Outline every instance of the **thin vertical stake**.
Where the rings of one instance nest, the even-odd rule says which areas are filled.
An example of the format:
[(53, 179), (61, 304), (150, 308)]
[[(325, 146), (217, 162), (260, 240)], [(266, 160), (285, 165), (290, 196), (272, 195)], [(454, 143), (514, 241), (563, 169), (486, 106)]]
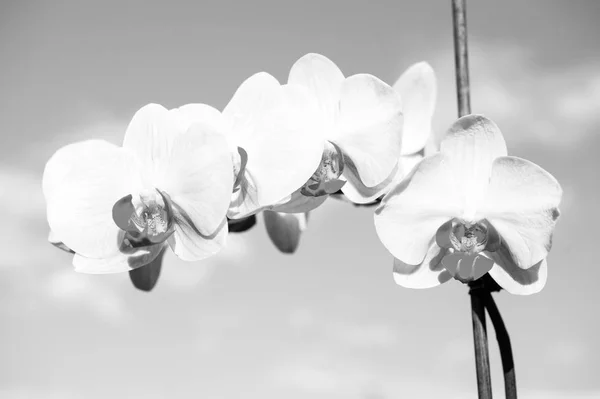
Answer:
[(452, 0), (453, 23), (454, 29), (454, 44), (455, 54), (456, 76), (457, 95), (458, 111), (459, 117), (466, 115), (471, 113), (469, 76), (468, 63), (467, 29), (466, 22), (466, 0)]

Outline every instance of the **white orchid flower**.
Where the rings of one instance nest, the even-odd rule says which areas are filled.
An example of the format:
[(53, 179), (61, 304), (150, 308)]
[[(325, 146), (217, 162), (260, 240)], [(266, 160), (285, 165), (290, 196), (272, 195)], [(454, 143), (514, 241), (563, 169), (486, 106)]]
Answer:
[[(426, 154), (434, 152), (432, 141), (432, 119), (436, 101), (437, 89), (435, 74), (431, 66), (425, 62), (420, 62), (412, 65), (403, 73), (392, 87), (401, 95), (403, 116), (403, 128), (397, 132), (402, 143), (398, 166), (395, 175), (390, 175), (383, 183), (371, 188), (361, 185), (346, 184), (343, 189), (347, 201), (354, 203), (361, 203), (370, 202), (382, 196), (392, 187), (394, 182), (399, 182)], [(306, 229), (307, 217), (308, 213), (294, 213), (292, 217), (280, 212), (277, 217), (266, 210), (264, 214), (265, 224), (269, 236), (273, 242), (280, 250), (297, 247), (300, 235)], [(308, 209), (312, 206), (319, 205), (328, 197), (324, 196), (315, 198), (301, 198), (311, 206), (303, 208), (296, 202), (296, 209)]]
[(160, 105), (149, 104), (135, 114), (126, 131), (122, 147), (100, 140), (90, 140), (68, 145), (58, 150), (47, 163), (43, 178), (43, 189), (47, 204), (47, 215), (51, 231), (50, 242), (60, 243), (75, 253), (73, 262), (77, 271), (88, 273), (110, 273), (128, 271), (152, 262), (167, 244), (182, 259), (190, 261), (203, 259), (216, 253), (224, 245), (227, 232), (226, 215), (233, 185), (233, 166), (225, 131), (209, 120), (199, 120), (191, 125), (180, 118), (177, 112), (169, 111)]
[(371, 188), (356, 186), (349, 186), (345, 188), (344, 194), (349, 201), (356, 203), (371, 202), (385, 194), (396, 184), (400, 182), (424, 156), (436, 151), (433, 141), (432, 128), (432, 119), (436, 104), (437, 86), (435, 74), (431, 66), (426, 62), (420, 62), (412, 65), (402, 74), (392, 87), (399, 93), (402, 100), (403, 126), (401, 133), (401, 152), (399, 158), (399, 163), (395, 175), (391, 176), (378, 186)]
[[(400, 96), (393, 88), (374, 76), (366, 74), (358, 74), (346, 78), (337, 66), (330, 59), (318, 54), (307, 54), (298, 60), (291, 68), (287, 84), (305, 88), (310, 94), (315, 107), (313, 116), (304, 116), (315, 121), (321, 140), (321, 161), (315, 164), (312, 175), (292, 196), (289, 201), (283, 201), (271, 208), (276, 211), (294, 213), (305, 212), (315, 208), (324, 202), (328, 195), (351, 186), (358, 192), (375, 187), (383, 183), (395, 173), (401, 151), (402, 129), (402, 107)], [(358, 198), (356, 202), (368, 202)]]
[(562, 189), (554, 177), (536, 164), (520, 158), (508, 156), (504, 139), (498, 127), (491, 120), (479, 115), (468, 115), (457, 120), (449, 130), (441, 145), (440, 152), (422, 160), (403, 181), (385, 196), (375, 214), (375, 226), (382, 243), (394, 256), (394, 279), (400, 285), (412, 288), (426, 288), (436, 286), (452, 278), (465, 282), (473, 281), (488, 273), (503, 288), (512, 294), (531, 294), (540, 291), (545, 284), (547, 276), (546, 258), (550, 250), (552, 233), (559, 215), (558, 206), (562, 196)]
[(272, 76), (262, 71), (250, 77), (241, 84), (221, 114), (214, 109), (209, 111), (202, 104), (189, 104), (178, 109), (189, 122), (208, 118), (226, 132), (235, 165), (235, 183), (227, 216), (233, 219), (238, 219), (254, 214), (268, 206), (289, 199), (292, 193), (306, 182), (313, 173), (321, 158), (322, 142), (319, 132), (315, 127), (313, 104), (307, 90), (293, 85), (282, 85)]

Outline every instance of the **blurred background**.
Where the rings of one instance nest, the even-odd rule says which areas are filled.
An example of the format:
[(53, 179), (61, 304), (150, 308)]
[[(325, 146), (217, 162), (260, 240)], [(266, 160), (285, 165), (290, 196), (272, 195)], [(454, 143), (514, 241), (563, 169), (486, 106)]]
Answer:
[[(249, 232), (231, 237), (227, 248), (216, 257), (189, 265), (168, 254), (158, 286), (150, 294), (134, 290), (127, 275), (87, 276), (72, 271), (71, 256), (50, 246), (40, 179), (46, 160), (61, 146), (83, 139), (102, 138), (118, 144), (134, 111), (152, 101), (171, 107), (201, 101), (222, 109), (243, 79), (263, 69), (285, 82), (290, 66), (306, 52), (319, 52), (334, 60), (346, 75), (369, 72), (392, 84), (410, 64), (427, 59), (437, 72), (439, 91), (434, 130), (440, 136), (456, 116), (450, 1), (265, 1), (239, 2), (0, 0), (0, 203), (2, 226), (0, 234), (0, 397), (8, 399), (39, 398), (371, 398), (476, 398), (469, 298), (466, 287), (454, 282), (426, 291), (403, 289), (392, 282), (392, 258), (376, 238), (371, 209), (359, 209), (331, 199), (314, 213), (295, 256), (281, 255), (269, 241), (262, 220)], [(549, 260), (549, 280), (543, 292), (527, 298), (501, 293), (496, 297), (512, 337), (520, 398), (600, 398), (600, 358), (599, 267), (596, 262), (600, 156), (600, 33), (598, 1), (482, 0), (468, 3), (469, 38), (473, 112), (482, 113), (496, 121), (505, 135), (510, 153), (536, 162), (555, 175), (564, 187), (562, 211)], [(501, 366), (493, 332), (490, 336), (494, 392), (502, 396)]]

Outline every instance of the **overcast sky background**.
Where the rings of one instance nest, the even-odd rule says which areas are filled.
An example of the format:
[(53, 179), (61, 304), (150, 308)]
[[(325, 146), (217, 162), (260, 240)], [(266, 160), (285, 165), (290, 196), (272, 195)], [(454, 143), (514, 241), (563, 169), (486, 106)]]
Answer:
[[(40, 179), (46, 161), (59, 147), (82, 139), (103, 138), (119, 144), (132, 114), (149, 101), (171, 107), (202, 101), (222, 109), (244, 78), (264, 69), (284, 82), (292, 63), (307, 52), (323, 53), (347, 74), (369, 72), (392, 84), (410, 64), (427, 59), (435, 69), (440, 82), (434, 128), (441, 135), (456, 116), (452, 50), (450, 1), (254, 1), (250, 2), (67, 1), (0, 0), (0, 208), (2, 212), (0, 275), (0, 397), (8, 399), (75, 398), (324, 398), (476, 398), (468, 288), (454, 282), (426, 291), (403, 289), (393, 283), (391, 257), (377, 239), (371, 211), (331, 200), (314, 212), (296, 255), (281, 255), (268, 240), (262, 221), (248, 233), (231, 237), (228, 249), (210, 260), (188, 265), (168, 255), (160, 282), (151, 295), (134, 290), (127, 275), (89, 276), (74, 273), (70, 256), (46, 244), (48, 230)], [(512, 337), (520, 397), (525, 399), (600, 398), (600, 324), (597, 253), (599, 216), (598, 209), (600, 158), (600, 1), (482, 0), (468, 2), (473, 111), (494, 119), (505, 134), (510, 153), (538, 163), (557, 177), (565, 191), (549, 263), (549, 280), (542, 294), (520, 298), (503, 292), (496, 297)], [(501, 367), (493, 333), (490, 337), (494, 391), (502, 396)]]

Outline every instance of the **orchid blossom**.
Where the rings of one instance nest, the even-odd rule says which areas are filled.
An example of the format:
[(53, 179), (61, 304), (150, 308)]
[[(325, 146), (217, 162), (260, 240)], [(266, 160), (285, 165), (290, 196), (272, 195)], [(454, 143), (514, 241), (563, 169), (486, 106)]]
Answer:
[(51, 232), (50, 241), (75, 253), (73, 262), (76, 270), (85, 273), (110, 273), (128, 271), (148, 264), (158, 257), (167, 245), (183, 260), (191, 261), (203, 259), (218, 252), (225, 243), (227, 231), (226, 215), (233, 185), (233, 164), (225, 132), (209, 120), (198, 119), (192, 124), (187, 123), (178, 112), (170, 111), (159, 105), (149, 104), (135, 114), (126, 131), (122, 147), (100, 140), (90, 140), (68, 145), (58, 150), (48, 162), (44, 171), (43, 189), (47, 204), (47, 214)]
[(330, 59), (318, 54), (307, 54), (298, 60), (291, 68), (288, 79), (288, 85), (302, 87), (309, 93), (314, 106), (311, 113), (303, 116), (315, 122), (314, 126), (320, 136), (321, 160), (314, 165), (312, 175), (296, 190), (288, 201), (283, 201), (270, 208), (275, 211), (293, 213), (305, 212), (315, 208), (323, 203), (329, 195), (339, 190), (346, 191), (345, 186), (352, 186), (359, 192), (381, 185), (395, 173), (401, 149), (402, 129), (402, 108), (399, 94), (391, 87), (373, 75), (359, 74), (346, 78), (337, 66)]
[[(318, 54), (306, 54), (291, 67), (287, 85), (300, 86), (308, 92), (314, 105), (313, 113), (303, 115), (315, 122), (315, 130), (320, 136), (320, 162), (315, 163), (311, 174), (288, 199), (272, 206), (271, 210), (280, 214), (271, 214), (269, 210), (264, 211), (265, 224), (272, 240), (279, 249), (287, 253), (293, 252), (297, 246), (300, 235), (306, 226), (307, 212), (319, 206), (332, 194), (338, 191), (358, 193), (352, 197), (357, 204), (369, 201), (360, 194), (373, 188), (389, 184), (396, 171), (401, 149), (402, 131), (402, 110), (400, 96), (388, 85), (372, 75), (360, 74), (346, 78), (337, 66), (330, 59)], [(295, 213), (287, 217), (286, 213)]]
[(394, 256), (394, 276), (397, 284), (412, 288), (426, 288), (436, 286), (452, 278), (465, 282), (473, 281), (488, 273), (503, 288), (512, 294), (531, 294), (540, 291), (545, 284), (547, 276), (546, 258), (551, 247), (552, 232), (559, 216), (558, 206), (562, 195), (562, 189), (554, 177), (532, 162), (508, 155), (504, 139), (495, 123), (480, 115), (467, 115), (454, 122), (441, 144), (440, 152), (423, 159), (402, 182), (385, 196), (375, 214), (375, 226), (382, 243)]
[(436, 152), (432, 130), (432, 121), (437, 95), (436, 77), (432, 67), (426, 62), (420, 62), (412, 65), (398, 78), (393, 87), (401, 96), (404, 119), (401, 138), (401, 152), (399, 158), (399, 163), (394, 176), (390, 176), (384, 183), (370, 189), (363, 187), (361, 191), (357, 191), (354, 185), (346, 187), (344, 194), (346, 198), (355, 203), (372, 202), (388, 192), (393, 186), (401, 181), (424, 156)]
[[(236, 219), (251, 215), (273, 204), (288, 200), (293, 192), (303, 185), (313, 173), (321, 158), (322, 142), (315, 119), (310, 117), (314, 112), (314, 105), (307, 91), (301, 87), (290, 84), (282, 85), (272, 76), (262, 71), (252, 76), (242, 83), (222, 113), (222, 118), (234, 157), (236, 177), (228, 217)], [(188, 112), (188, 116), (193, 116), (194, 112)]]
[[(357, 203), (370, 202), (380, 197), (390, 189), (394, 181), (398, 182), (423, 158), (424, 154), (433, 151), (432, 147), (431, 122), (435, 106), (437, 91), (435, 73), (429, 64), (425, 62), (420, 62), (412, 65), (402, 74), (393, 87), (401, 97), (403, 112), (403, 128), (397, 131), (402, 144), (399, 159), (400, 163), (396, 169), (396, 174), (388, 177), (384, 183), (370, 189), (361, 185), (346, 184), (343, 188), (344, 196), (335, 196), (335, 198), (345, 199), (350, 202)], [(301, 233), (306, 229), (308, 212), (302, 213), (287, 214), (279, 212), (263, 211), (264, 221), (270, 238), (277, 248), (286, 253), (292, 253), (297, 247)]]

